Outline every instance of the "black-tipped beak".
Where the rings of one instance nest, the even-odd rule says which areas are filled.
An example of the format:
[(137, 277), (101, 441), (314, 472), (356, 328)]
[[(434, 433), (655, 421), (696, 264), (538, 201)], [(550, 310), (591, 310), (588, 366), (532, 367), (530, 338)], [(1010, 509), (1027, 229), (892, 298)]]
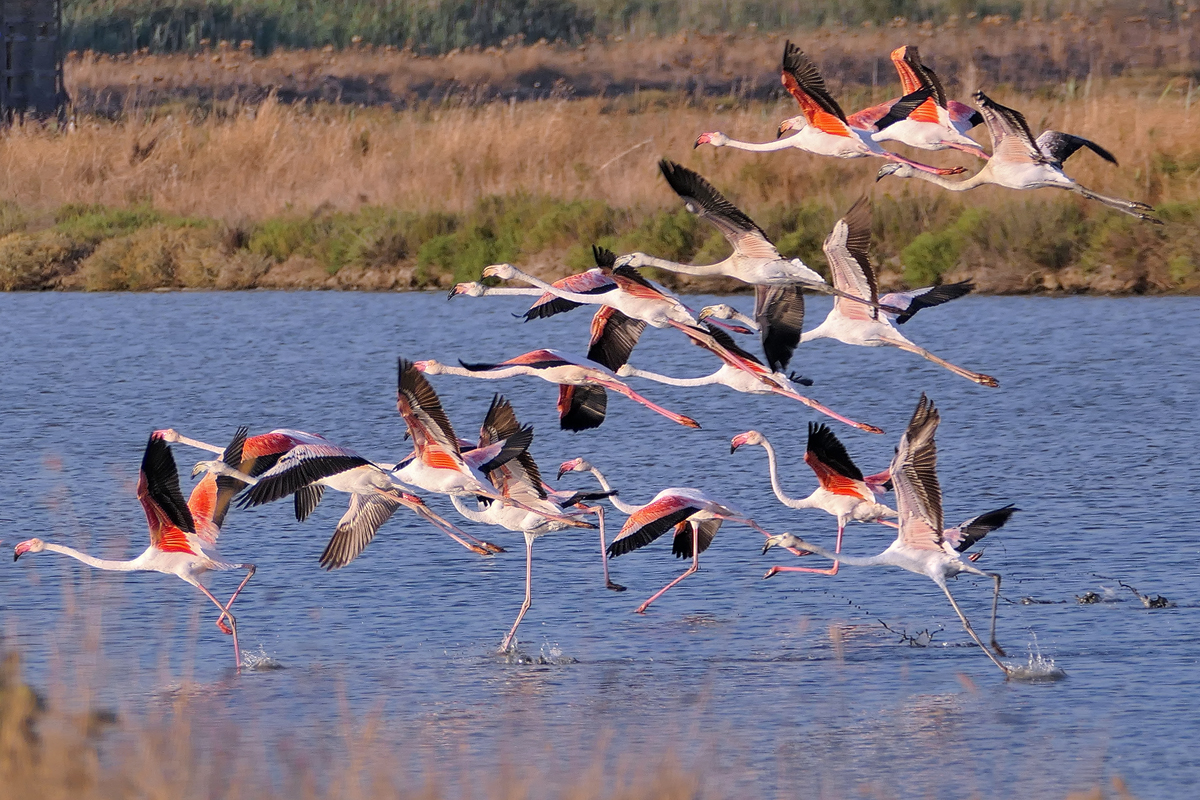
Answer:
[(738, 444), (731, 444), (730, 447), (730, 452), (731, 454), (735, 453), (738, 448)]
[(700, 145), (701, 143), (698, 138), (693, 144), (693, 149), (697, 149)]
[(782, 137), (786, 131), (784, 130), (783, 126), (781, 126), (777, 129), (776, 136), (777, 139)]
[(566, 471), (565, 469), (561, 468), (558, 471), (557, 475), (556, 480), (561, 480)]
[(769, 543), (766, 543), (762, 549), (761, 554), (765, 555), (769, 550), (773, 546)]
[(454, 298), (457, 294), (457, 286), (450, 288), (447, 299), (450, 300)]

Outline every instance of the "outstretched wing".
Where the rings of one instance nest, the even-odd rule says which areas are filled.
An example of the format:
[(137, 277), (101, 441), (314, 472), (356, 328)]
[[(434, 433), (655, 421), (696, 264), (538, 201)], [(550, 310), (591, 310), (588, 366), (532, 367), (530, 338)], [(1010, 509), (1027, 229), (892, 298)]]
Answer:
[(675, 526), (685, 521), (704, 507), (690, 498), (677, 495), (665, 495), (657, 498), (641, 508), (627, 519), (621, 530), (608, 547), (609, 556), (614, 557), (636, 550), (650, 543)]
[[(551, 284), (555, 288), (576, 294), (603, 294), (616, 288), (617, 284), (601, 269), (592, 269), (585, 272), (558, 279)], [(582, 303), (556, 296), (552, 293), (546, 292), (539, 297), (523, 316), (526, 321), (545, 318), (580, 307)]]
[[(876, 276), (868, 258), (871, 238), (871, 208), (869, 199), (863, 195), (836, 224), (822, 246), (830, 267), (835, 288), (873, 303), (878, 303)], [(840, 314), (848, 319), (873, 320), (878, 318), (878, 308), (838, 296), (835, 303)]]
[(485, 418), (480, 434), (480, 447), (486, 447), (494, 443), (505, 445), (500, 454), (483, 465), (490, 481), (501, 493), (507, 496), (516, 484), (525, 484), (542, 499), (546, 496), (538, 466), (528, 448), (532, 441), (533, 433), (532, 426), (522, 427), (509, 400), (498, 393), (494, 398)]
[(797, 101), (809, 124), (827, 133), (848, 136), (850, 132), (844, 112), (830, 94), (816, 65), (791, 41), (785, 43), (780, 79), (787, 90)]
[(320, 565), (327, 570), (344, 567), (356, 558), (373, 539), (378, 530), (394, 513), (400, 504), (397, 500), (383, 494), (376, 493), (367, 495), (351, 494), (349, 507), (340, 520), (335, 531), (320, 558)]
[(594, 314), (591, 325), (591, 336), (587, 353), (587, 359), (615, 372), (627, 362), (646, 327), (646, 322), (628, 317), (622, 312), (610, 306), (603, 306)]
[[(918, 46), (908, 45), (893, 52), (893, 60), (904, 82), (904, 74), (901, 70), (901, 65), (906, 66), (919, 86), (927, 88), (931, 91), (932, 98), (938, 106), (947, 107), (947, 97), (940, 80), (933, 69), (924, 64), (920, 58)], [(911, 89), (905, 82), (905, 92), (915, 91), (915, 87)], [(901, 59), (895, 60), (898, 52)]]
[(559, 389), (559, 397), (557, 407), (559, 413), (561, 429), (576, 432), (596, 428), (601, 425), (606, 415), (607, 393), (603, 387), (589, 384), (573, 385), (560, 384)]
[(137, 487), (137, 497), (147, 518), (151, 545), (160, 550), (168, 552), (195, 552), (187, 535), (195, 533), (195, 524), (189, 507), (183, 498), (180, 488), (177, 468), (168, 443), (153, 433), (148, 440), (141, 465)]
[(917, 289), (905, 292), (890, 293), (879, 298), (879, 304), (901, 309), (904, 313), (898, 315), (888, 314), (899, 324), (904, 324), (922, 309), (934, 307), (966, 295), (972, 291), (974, 287), (971, 280), (961, 282)]
[(947, 542), (958, 552), (964, 552), (989, 533), (1002, 527), (1006, 524), (1014, 513), (1020, 510), (1013, 503), (1004, 507), (970, 518), (953, 528), (947, 529), (944, 533)]
[(404, 420), (418, 450), (423, 450), (434, 444), (458, 458), (460, 453), (458, 440), (436, 393), (427, 379), (414, 365), (411, 361), (401, 358), (399, 362), (397, 401), (397, 408)]
[(782, 372), (786, 369), (801, 338), (804, 318), (804, 297), (798, 285), (756, 285), (754, 316), (759, 326), (762, 344), (768, 366), (775, 372)]
[(739, 254), (752, 258), (779, 259), (779, 253), (766, 234), (757, 224), (727, 199), (699, 174), (668, 159), (662, 159), (659, 164), (661, 172), (673, 190), (684, 200), (687, 210), (712, 224)]
[(932, 91), (927, 88), (922, 88), (904, 96), (891, 105), (887, 112), (877, 120), (875, 126), (878, 130), (882, 130), (897, 122), (907, 119), (920, 122), (940, 122), (937, 107), (932, 100)]
[(836, 482), (835, 476), (857, 482), (864, 481), (862, 472), (852, 460), (843, 444), (830, 429), (827, 425), (810, 422), (808, 426), (808, 436), (805, 457), (805, 461), (814, 471), (823, 487)]
[(352, 450), (331, 443), (299, 445), (293, 448), (280, 458), (274, 467), (261, 475), (258, 482), (238, 501), (239, 506), (245, 508), (269, 503), (295, 493), (323, 479), (372, 463)]
[(676, 526), (672, 546), (672, 552), (678, 558), (693, 558), (693, 526), (696, 531), (698, 548), (700, 553), (705, 552), (711, 544), (723, 521), (719, 519), (708, 519), (697, 522), (693, 520), (681, 522)]
[(899, 540), (909, 547), (924, 550), (943, 550), (943, 518), (940, 485), (936, 473), (936, 451), (935, 434), (941, 417), (923, 392), (917, 407), (901, 440), (889, 469), (894, 485), (899, 516)]
[(1119, 162), (1108, 150), (1085, 138), (1053, 130), (1045, 130), (1036, 138), (1036, 145), (1040, 152), (1060, 167), (1067, 159), (1081, 148), (1086, 147), (1105, 160), (1115, 165)]
[(1000, 156), (1001, 160), (1013, 162), (1044, 163), (1048, 160), (1036, 143), (1024, 117), (1020, 112), (995, 102), (981, 91), (976, 91), (973, 97), (978, 104), (991, 137), (993, 157)]
[[(208, 472), (193, 489), (188, 499), (188, 506), (192, 513), (197, 535), (208, 544), (215, 544), (232, 499), (246, 484), (238, 479), (224, 475), (218, 476)], [(238, 429), (223, 453), (222, 460), (226, 465), (234, 469), (239, 469), (244, 459), (243, 452), (248, 428), (243, 427)]]

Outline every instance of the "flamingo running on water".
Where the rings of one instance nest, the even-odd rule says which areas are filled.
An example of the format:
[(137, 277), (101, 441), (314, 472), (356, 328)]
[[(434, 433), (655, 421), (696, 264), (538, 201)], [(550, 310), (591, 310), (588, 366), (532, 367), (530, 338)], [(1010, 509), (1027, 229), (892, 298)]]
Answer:
[(644, 613), (651, 604), (678, 583), (698, 570), (699, 554), (709, 547), (723, 521), (740, 522), (760, 532), (770, 540), (771, 535), (755, 522), (727, 504), (715, 500), (697, 489), (675, 487), (662, 490), (649, 503), (639, 506), (626, 503), (617, 496), (603, 474), (583, 458), (576, 458), (560, 465), (558, 479), (568, 472), (591, 472), (605, 492), (614, 492), (607, 500), (629, 517), (608, 548), (608, 555), (614, 558), (647, 545), (669, 530), (673, 530), (673, 553), (679, 558), (692, 557), (692, 565), (682, 574), (670, 582), (635, 609), (635, 613)]
[[(610, 496), (612, 492), (548, 492), (532, 454), (526, 450), (515, 458), (489, 472), (488, 479), (504, 497), (520, 499), (521, 507), (490, 501), (481, 508), (472, 508), (462, 497), (452, 496), (452, 503), (463, 516), (478, 523), (495, 525), (523, 533), (526, 546), (525, 598), (517, 617), (501, 646), (500, 652), (508, 652), (520, 624), (532, 604), (532, 550), (534, 541), (544, 535), (574, 527), (596, 527), (583, 520), (581, 516), (595, 514), (599, 523), (602, 561), (606, 587), (615, 591), (624, 591), (624, 587), (612, 582), (608, 573), (603, 510), (600, 506), (586, 506), (582, 503)], [(480, 442), (501, 441), (515, 434), (521, 427), (510, 404), (505, 398), (497, 396), (482, 428)], [(524, 510), (525, 508), (544, 509), (547, 515)]]
[[(326, 487), (351, 494), (349, 504), (320, 558), (320, 565), (326, 569), (341, 568), (354, 560), (373, 539), (380, 527), (402, 506), (411, 510), (464, 547), (482, 556), (503, 552), (503, 548), (467, 534), (431, 510), (420, 497), (407, 491), (390, 479), (388, 470), (370, 461), (351, 449), (334, 443), (320, 435), (292, 429), (277, 430), (247, 438), (240, 466), (225, 469), (215, 462), (200, 462), (193, 473), (203, 468), (222, 473), (241, 486), (254, 485), (239, 502), (244, 507), (251, 507), (274, 501), (291, 494), (297, 521), (304, 522), (320, 502)], [(156, 432), (166, 440), (210, 451), (217, 450), (212, 445), (180, 434), (172, 428)]]
[[(876, 556), (858, 557), (835, 553), (787, 533), (769, 538), (763, 548), (764, 553), (774, 546), (786, 546), (817, 554), (853, 566), (894, 566), (929, 577), (943, 590), (969, 635), (995, 665), (1008, 675), (1010, 670), (996, 657), (1006, 655), (995, 638), (996, 614), (1001, 578), (1000, 574), (983, 572), (961, 558), (954, 545), (944, 534), (941, 491), (936, 472), (936, 450), (935, 435), (941, 416), (923, 393), (889, 468), (896, 495), (899, 518), (898, 536), (888, 548)], [(990, 638), (995, 654), (979, 638), (948, 589), (946, 579), (963, 572), (993, 579), (994, 585)]]
[(975, 141), (964, 134), (973, 127), (983, 123), (982, 114), (960, 102), (947, 99), (944, 89), (935, 72), (921, 61), (917, 46), (907, 45), (893, 50), (890, 57), (899, 75), (906, 97), (925, 89), (931, 93), (927, 99), (901, 119), (894, 119), (893, 110), (904, 98), (896, 98), (849, 115), (846, 120), (851, 127), (870, 131), (875, 142), (893, 141), (926, 150), (956, 149), (986, 160), (989, 156)]
[[(781, 75), (783, 85), (797, 101), (803, 114), (783, 121), (778, 130), (779, 137), (788, 131), (796, 131), (792, 136), (765, 143), (751, 143), (734, 140), (720, 132), (705, 132), (696, 139), (695, 146), (710, 144), (717, 147), (728, 146), (750, 151), (771, 151), (795, 148), (812, 154), (843, 158), (879, 157), (924, 172), (941, 175), (959, 174), (965, 171), (962, 167), (938, 168), (923, 164), (883, 149), (870, 132), (851, 126), (841, 108), (829, 92), (817, 67), (800, 49), (789, 41), (785, 45)], [(932, 96), (930, 89), (922, 89), (896, 103), (889, 111), (890, 119), (901, 120)], [(881, 119), (874, 123), (875, 127), (886, 126), (887, 122)]]
[(992, 141), (992, 155), (980, 171), (965, 180), (955, 181), (913, 170), (905, 164), (887, 164), (879, 171), (876, 181), (890, 175), (903, 178), (917, 177), (952, 191), (963, 192), (988, 184), (1014, 189), (1058, 188), (1073, 192), (1145, 221), (1159, 225), (1162, 221), (1145, 212), (1154, 211), (1150, 205), (1099, 194), (1082, 186), (1066, 175), (1063, 169), (1064, 162), (1079, 149), (1086, 147), (1107, 161), (1116, 164), (1116, 158), (1108, 151), (1090, 140), (1053, 130), (1045, 130), (1035, 140), (1023, 115), (990, 99), (980, 90), (973, 96), (980, 107)]
[[(1000, 384), (994, 377), (962, 368), (918, 346), (898, 331), (888, 314), (858, 303), (848, 303), (839, 298), (822, 324), (801, 336), (800, 343), (827, 338), (858, 346), (891, 346), (920, 356), (980, 385), (997, 388)], [(871, 232), (871, 206), (864, 196), (836, 224), (824, 243), (824, 250), (835, 284), (845, 291), (876, 300), (878, 292), (876, 277), (869, 259)], [(892, 307), (904, 309), (896, 319), (906, 321), (922, 308), (938, 305), (966, 294), (971, 289), (968, 282), (890, 295)], [(754, 323), (725, 304), (703, 308), (700, 317), (730, 318)]]
[[(151, 434), (144, 451), (137, 487), (137, 497), (146, 516), (150, 535), (150, 545), (140, 556), (127, 561), (101, 559), (68, 547), (34, 538), (17, 544), (14, 550), (14, 562), (24, 554), (48, 551), (64, 554), (97, 569), (123, 572), (152, 571), (175, 575), (198, 589), (222, 611), (215, 622), (224, 634), (232, 635), (236, 667), (240, 672), (241, 662), (236, 620), (229, 610), (255, 572), (255, 565), (222, 561), (215, 547), (230, 499), (241, 487), (230, 479), (210, 472), (198, 483), (185, 504), (180, 489), (178, 471), (168, 443), (156, 434)], [(222, 604), (201, 582), (207, 572), (246, 569), (245, 576), (226, 604)], [(240, 465), (246, 429), (241, 428), (223, 453), (222, 461), (226, 466)]]
[[(782, 504), (794, 509), (821, 509), (837, 518), (837, 537), (834, 552), (840, 553), (845, 525), (850, 521), (873, 522), (897, 516), (897, 512), (877, 500), (877, 493), (882, 494), (889, 477), (887, 472), (865, 477), (850, 457), (844, 446), (826, 425), (810, 423), (804, 460), (816, 475), (819, 487), (806, 498), (794, 498), (787, 495), (780, 484), (775, 450), (767, 438), (753, 429), (732, 438), (730, 453), (745, 445), (760, 445), (767, 451), (770, 479), (775, 495)], [(804, 567), (781, 568), (780, 571), (800, 571), (831, 575), (837, 575), (838, 565), (836, 560), (832, 567), (824, 570)]]

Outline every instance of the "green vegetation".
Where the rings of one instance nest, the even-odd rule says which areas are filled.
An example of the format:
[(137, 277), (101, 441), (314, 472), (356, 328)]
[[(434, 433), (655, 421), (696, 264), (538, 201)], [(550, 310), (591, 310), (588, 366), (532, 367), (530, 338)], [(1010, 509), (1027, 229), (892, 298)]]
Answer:
[[(250, 42), (259, 54), (277, 48), (344, 47), (358, 41), (438, 53), (457, 48), (539, 40), (577, 42), (589, 36), (654, 33), (660, 35), (686, 30), (715, 32), (747, 29), (787, 31), (826, 24), (885, 23), (898, 16), (915, 21), (942, 21), (952, 14), (999, 15), (1018, 18), (1029, 5), (1015, 0), (821, 0), (800, 4), (786, 0), (166, 0), (66, 0), (63, 15), (67, 49), (125, 52), (146, 48), (159, 53), (200, 49), (208, 41)], [(1170, 0), (1147, 3), (1105, 4), (1105, 10), (1172, 17), (1177, 10)], [(1078, 3), (1051, 2), (1034, 6), (1043, 16), (1080, 9)]]
[[(168, 288), (252, 288), (273, 268), (315, 267), (332, 277), (348, 267), (409, 275), (401, 285), (430, 289), (477, 278), (484, 265), (501, 261), (539, 264), (546, 276), (592, 267), (592, 242), (623, 252), (639, 250), (675, 260), (704, 263), (723, 259), (729, 248), (709, 227), (681, 208), (648, 213), (611, 207), (596, 200), (563, 201), (518, 194), (484, 197), (465, 213), (411, 212), (381, 207), (270, 218), (237, 230), (217, 221), (164, 215), (145, 205), (124, 209), (71, 205), (60, 208), (44, 228), (25, 221), (39, 217), (10, 206), (0, 206), (0, 220), (10, 220), (9, 232), (0, 238), (0, 290), (78, 289), (104, 291)], [(973, 277), (984, 291), (1186, 292), (1200, 290), (1200, 202), (1168, 204), (1157, 211), (1168, 224), (1154, 227), (1071, 199), (1050, 203), (1017, 200), (987, 211), (940, 197), (920, 203), (913, 197), (881, 198), (875, 207), (874, 256), (884, 286), (916, 286)], [(771, 206), (756, 213), (782, 252), (826, 272), (821, 245), (836, 216), (828, 207), (815, 202), (792, 206)], [(668, 274), (657, 277), (682, 288), (705, 287)], [(290, 285), (285, 277), (265, 285)]]

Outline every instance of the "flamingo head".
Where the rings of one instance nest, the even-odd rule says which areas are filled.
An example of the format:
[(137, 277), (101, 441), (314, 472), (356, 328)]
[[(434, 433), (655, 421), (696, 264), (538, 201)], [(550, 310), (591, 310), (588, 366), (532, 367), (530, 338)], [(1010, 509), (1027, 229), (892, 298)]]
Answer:
[(444, 365), (435, 360), (430, 359), (413, 362), (413, 365), (416, 370), (425, 374), (437, 375), (444, 373)]
[(646, 258), (646, 254), (639, 252), (633, 252), (616, 257), (613, 268), (626, 267), (633, 267), (635, 268), (643, 266)]
[(558, 471), (557, 479), (561, 479), (563, 475), (569, 472), (585, 472), (589, 471), (593, 468), (591, 464), (582, 458), (575, 458), (561, 464)]
[(761, 445), (765, 440), (761, 433), (755, 430), (750, 430), (734, 437), (731, 441), (731, 447), (730, 452), (733, 453), (740, 447), (744, 445)]
[(176, 443), (180, 440), (180, 436), (176, 430), (168, 428), (157, 430), (152, 433), (152, 438), (160, 439), (168, 443)]
[(808, 547), (807, 543), (803, 540), (789, 533), (785, 533), (779, 535), (771, 536), (767, 538), (761, 553), (766, 554), (771, 548), (776, 547), (794, 548), (802, 551), (806, 551)]
[(456, 283), (451, 289), (449, 293), (449, 298), (452, 299), (457, 296), (462, 295), (473, 297), (479, 297), (484, 295), (486, 288), (484, 285), (478, 282)]
[(630, 377), (634, 376), (634, 368), (627, 363), (622, 365), (617, 369), (616, 374), (621, 377)]
[(211, 473), (220, 476), (226, 476), (236, 478), (246, 483), (245, 479), (251, 477), (227, 464), (222, 460), (219, 459), (215, 460), (197, 462), (192, 469), (192, 477), (195, 478), (204, 473)]
[(876, 181), (882, 180), (885, 177), (892, 175), (902, 178), (909, 178), (914, 176), (917, 172), (912, 167), (906, 164), (897, 162), (890, 162), (881, 167), (876, 177)]
[(516, 277), (518, 271), (510, 264), (504, 263), (502, 264), (496, 264), (486, 267), (482, 274), (482, 278), (494, 277), (503, 280), (510, 280)]
[(720, 320), (728, 320), (732, 318), (735, 310), (727, 304), (716, 304), (718, 305), (707, 306), (701, 309), (696, 320), (702, 322), (711, 317)]
[(698, 136), (694, 144), (694, 148), (698, 147), (702, 144), (709, 144), (715, 147), (720, 147), (726, 145), (729, 140), (727, 136), (720, 132), (704, 132)]
[(783, 120), (780, 124), (777, 130), (777, 138), (781, 137), (786, 133), (792, 131), (798, 131), (807, 125), (807, 120), (802, 114), (794, 117)]
[(14, 561), (18, 560), (24, 553), (35, 553), (42, 552), (45, 548), (45, 544), (41, 539), (34, 538), (29, 540), (18, 543), (14, 549)]

